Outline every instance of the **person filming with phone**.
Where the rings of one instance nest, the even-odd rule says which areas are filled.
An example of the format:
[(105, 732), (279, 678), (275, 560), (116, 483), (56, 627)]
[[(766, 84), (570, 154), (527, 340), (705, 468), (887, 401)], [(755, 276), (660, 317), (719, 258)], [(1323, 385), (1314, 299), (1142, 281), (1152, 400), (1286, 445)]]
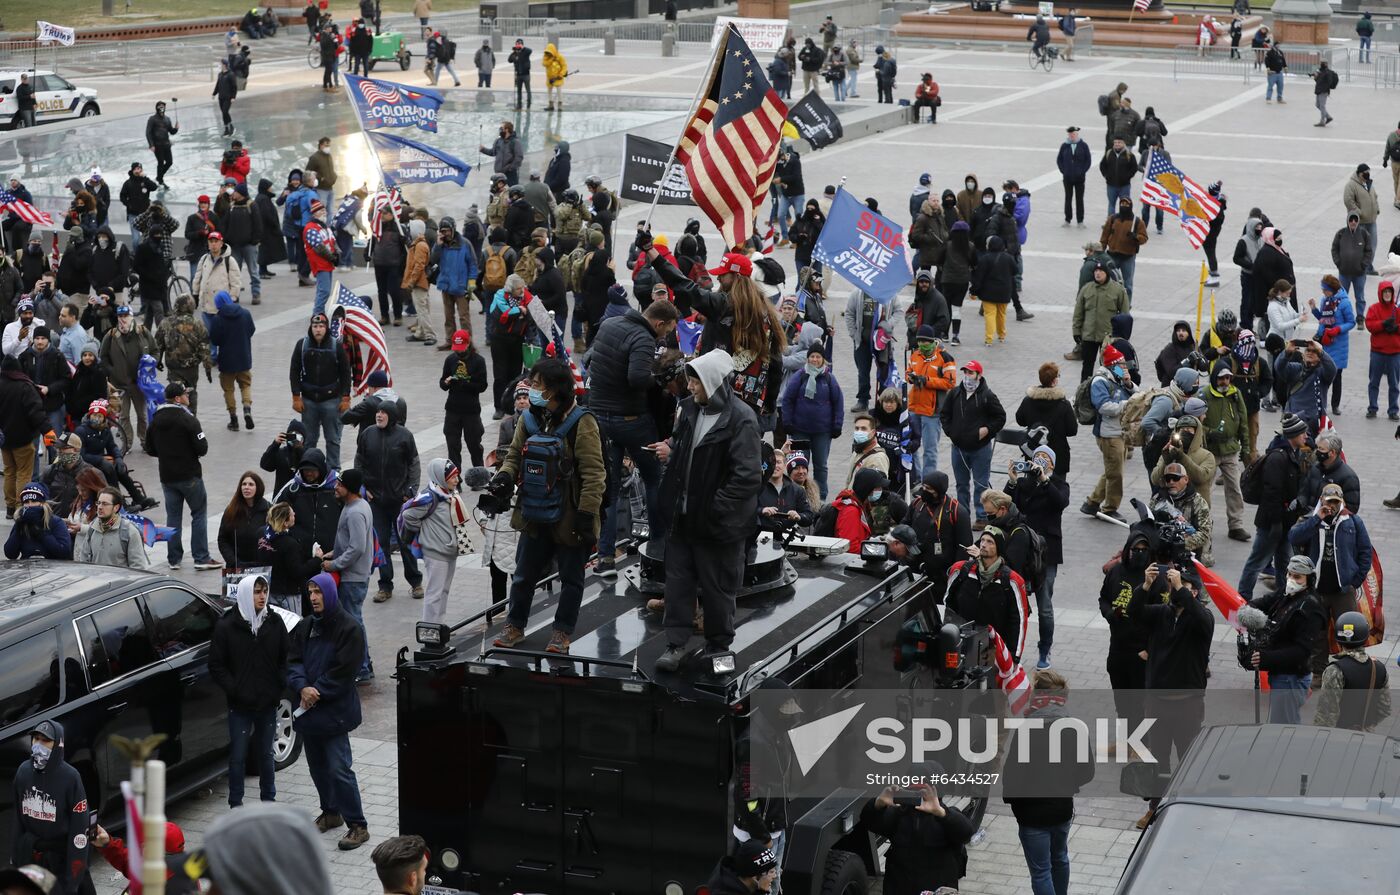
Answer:
[(861, 810), (861, 821), (870, 832), (883, 836), (889, 841), (883, 890), (886, 895), (918, 895), (946, 886), (956, 889), (966, 866), (966, 847), (976, 832), (976, 826), (960, 810), (942, 805), (936, 787), (926, 780), (942, 773), (942, 767), (930, 762), (919, 781), (908, 788), (888, 787)]

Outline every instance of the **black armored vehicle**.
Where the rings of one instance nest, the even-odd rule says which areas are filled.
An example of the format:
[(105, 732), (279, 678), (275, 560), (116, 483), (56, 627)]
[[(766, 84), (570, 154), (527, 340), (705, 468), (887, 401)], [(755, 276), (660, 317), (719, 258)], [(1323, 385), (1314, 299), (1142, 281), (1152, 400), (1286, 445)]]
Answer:
[[(645, 609), (646, 556), (630, 558), (613, 582), (589, 577), (569, 657), (490, 646), (506, 609), (501, 603), (452, 627), (419, 625), (419, 651), (399, 653), (398, 678), (400, 830), (425, 836), (431, 851), (429, 882), (440, 889), (488, 893), (694, 895), (733, 843), (737, 745), (748, 729), (753, 691), (774, 680), (792, 688), (848, 691), (909, 686), (910, 669), (894, 659), (904, 631), (937, 625), (928, 608), (932, 582), (885, 559), (848, 553), (845, 541), (806, 538), (783, 549), (781, 541), (759, 545), (785, 553), (748, 581), (738, 603), (732, 672), (716, 673), (707, 659), (672, 676), (652, 670), (666, 643), (660, 615)], [(791, 895), (863, 895), (878, 868), (877, 839), (859, 823), (869, 791), (853, 790), (788, 802), (782, 891)], [(558, 594), (552, 578), (540, 586), (526, 635), (548, 630)], [(953, 803), (980, 824), (986, 799), (968, 797)]]

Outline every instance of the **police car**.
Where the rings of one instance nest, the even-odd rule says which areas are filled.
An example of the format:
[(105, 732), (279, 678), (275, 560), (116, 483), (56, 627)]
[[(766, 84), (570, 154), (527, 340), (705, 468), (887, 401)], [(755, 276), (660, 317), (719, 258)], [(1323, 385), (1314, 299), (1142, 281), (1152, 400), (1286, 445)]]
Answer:
[(20, 119), (17, 99), (15, 93), (19, 85), (21, 74), (28, 74), (35, 90), (35, 124), (67, 119), (95, 117), (101, 113), (95, 90), (77, 87), (61, 76), (47, 70), (27, 71), (0, 71), (0, 127), (18, 128), (24, 126)]

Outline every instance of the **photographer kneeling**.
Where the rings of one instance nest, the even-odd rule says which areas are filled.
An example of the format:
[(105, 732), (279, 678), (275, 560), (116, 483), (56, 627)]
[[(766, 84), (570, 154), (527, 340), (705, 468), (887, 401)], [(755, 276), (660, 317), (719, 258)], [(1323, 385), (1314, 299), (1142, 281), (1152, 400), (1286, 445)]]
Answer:
[[(1252, 600), (1240, 616), (1241, 623), (1252, 633), (1240, 646), (1240, 663), (1245, 669), (1269, 672), (1269, 723), (1300, 724), (1300, 711), (1312, 684), (1311, 658), (1319, 640), (1325, 636), (1326, 615), (1315, 593), (1317, 577), (1314, 562), (1303, 554), (1290, 558), (1283, 588), (1273, 593)], [(1267, 617), (1254, 624), (1247, 615), (1249, 607), (1262, 612)]]

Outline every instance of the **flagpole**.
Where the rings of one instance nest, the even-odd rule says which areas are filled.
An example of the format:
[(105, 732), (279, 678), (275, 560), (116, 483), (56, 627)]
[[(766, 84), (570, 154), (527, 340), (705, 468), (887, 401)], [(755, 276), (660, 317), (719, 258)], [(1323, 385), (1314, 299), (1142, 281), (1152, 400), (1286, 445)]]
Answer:
[[(683, 122), (681, 135), (673, 142), (670, 154), (662, 170), (653, 199), (645, 219), (648, 229), (655, 211), (670, 168), (674, 162), (680, 139), (684, 136), (685, 130), (694, 116), (701, 99), (702, 94), (711, 82), (716, 67), (726, 49), (729, 34), (733, 32), (732, 23), (721, 39), (719, 48), (713, 55), (709, 66), (697, 89), (686, 117)], [(726, 251), (733, 250), (733, 246), (726, 246)]]
[[(380, 185), (376, 192), (383, 190), (387, 193), (388, 186), (386, 177), (376, 149), (363, 122), (363, 117), (360, 113), (359, 106), (350, 88), (348, 76), (341, 79), (347, 98), (350, 102), (355, 119), (365, 141), (368, 152), (380, 176)], [(390, 206), (390, 216), (401, 237), (405, 235), (396, 215), (392, 214), (392, 200)], [(327, 209), (328, 220), (332, 215), (332, 211)], [(371, 199), (371, 214), (373, 211), (373, 200)]]

